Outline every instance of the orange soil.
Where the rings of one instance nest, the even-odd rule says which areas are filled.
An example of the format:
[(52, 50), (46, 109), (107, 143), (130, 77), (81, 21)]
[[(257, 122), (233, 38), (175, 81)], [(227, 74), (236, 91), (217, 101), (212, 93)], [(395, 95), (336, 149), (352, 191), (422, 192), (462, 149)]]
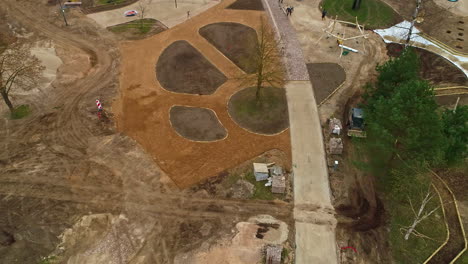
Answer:
[[(227, 10), (223, 9), (234, 1), (229, 0), (223, 2), (207, 11), (171, 29), (147, 39), (122, 43), (120, 49), (122, 56), (120, 83), (120, 97), (113, 105), (118, 129), (133, 138), (149, 152), (162, 168), (181, 189), (187, 187), (235, 166), (262, 153), (271, 149), (278, 149), (285, 152), (291, 160), (289, 129), (277, 135), (267, 136), (251, 133), (237, 126), (227, 113), (227, 104), (230, 96), (244, 87), (239, 87), (239, 81), (230, 79), (242, 73), (239, 68), (202, 37), (198, 33), (198, 29), (208, 24), (219, 22), (235, 22), (258, 28), (260, 24), (260, 17), (265, 16), (263, 11)], [(205, 96), (181, 94), (170, 92), (161, 87), (156, 77), (155, 66), (158, 58), (164, 49), (176, 40), (186, 40), (197, 49), (214, 65), (228, 77), (228, 81), (219, 87), (214, 94)], [(169, 116), (169, 110), (172, 105), (181, 105), (210, 108), (214, 111), (228, 132), (227, 138), (221, 141), (206, 143), (190, 141), (178, 135), (170, 125)]]

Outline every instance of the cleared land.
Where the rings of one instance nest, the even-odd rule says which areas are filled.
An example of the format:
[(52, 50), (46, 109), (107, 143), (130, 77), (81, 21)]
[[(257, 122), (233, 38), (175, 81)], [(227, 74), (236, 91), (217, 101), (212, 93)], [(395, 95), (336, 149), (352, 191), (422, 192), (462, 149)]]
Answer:
[(199, 33), (213, 45), (222, 53), (244, 71), (248, 73), (253, 73), (255, 70), (254, 65), (249, 62), (248, 58), (253, 56), (257, 42), (257, 36), (256, 32), (253, 28), (237, 23), (230, 23), (224, 22), (222, 23), (217, 23), (208, 25), (200, 28)]
[(319, 104), (324, 100), (337, 88), (345, 81), (346, 77), (346, 73), (343, 68), (339, 64), (333, 63), (308, 63), (307, 66), (308, 71), (313, 88), (317, 104)]
[(322, 8), (328, 12), (327, 16), (332, 17), (338, 15), (338, 19), (342, 20), (346, 20), (354, 23), (356, 15), (360, 24), (365, 24), (367, 28), (375, 29), (376, 28), (386, 28), (393, 25), (399, 20), (399, 16), (393, 9), (383, 2), (378, 0), (373, 0), (361, 1), (361, 6), (357, 11), (352, 9), (354, 0), (324, 0)]
[(227, 132), (219, 121), (215, 113), (210, 109), (194, 107), (175, 106), (170, 109), (170, 120), (173, 127), (180, 135), (191, 140), (200, 141), (213, 141), (222, 139), (226, 137)]
[(275, 134), (280, 132), (289, 127), (289, 122), (288, 109), (285, 91), (285, 89), (268, 87), (261, 88), (260, 93), (260, 100), (256, 100), (256, 87), (249, 87), (238, 92), (231, 97), (228, 106), (230, 116), (242, 127), (250, 131), (263, 134)]
[(162, 87), (170, 91), (180, 93), (205, 95), (214, 93), (219, 86), (226, 82), (227, 78), (197, 50), (185, 40), (176, 41), (167, 47), (163, 52), (159, 58), (156, 65), (156, 75), (158, 80)]

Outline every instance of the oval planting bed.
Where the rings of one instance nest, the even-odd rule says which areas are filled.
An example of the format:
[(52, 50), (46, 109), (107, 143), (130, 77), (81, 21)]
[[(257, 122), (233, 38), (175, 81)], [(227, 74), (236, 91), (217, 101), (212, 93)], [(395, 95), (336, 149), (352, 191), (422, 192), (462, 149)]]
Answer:
[(215, 112), (210, 109), (194, 107), (178, 106), (173, 106), (170, 110), (170, 122), (178, 134), (185, 138), (196, 141), (214, 141), (226, 138), (227, 132), (216, 116)]
[(173, 92), (182, 93), (205, 95), (214, 93), (218, 87), (227, 80), (226, 76), (222, 73), (212, 64), (197, 50), (186, 41), (176, 41), (167, 47), (163, 52), (159, 58), (156, 65), (156, 72), (157, 78), (163, 88)]
[(257, 133), (270, 135), (279, 133), (289, 127), (289, 123), (287, 103), (286, 97), (284, 89), (280, 88), (265, 87), (260, 90), (260, 100), (257, 100), (256, 95), (256, 87), (248, 87), (234, 94), (230, 99), (228, 105), (228, 111), (233, 120), (240, 126), (250, 131)]
[(247, 73), (253, 73), (255, 70), (254, 65), (250, 62), (248, 58), (252, 58), (254, 55), (256, 46), (258, 41), (256, 32), (253, 28), (237, 23), (224, 22), (220, 23), (216, 23), (207, 25), (199, 29), (199, 34), (203, 37), (240, 68)]

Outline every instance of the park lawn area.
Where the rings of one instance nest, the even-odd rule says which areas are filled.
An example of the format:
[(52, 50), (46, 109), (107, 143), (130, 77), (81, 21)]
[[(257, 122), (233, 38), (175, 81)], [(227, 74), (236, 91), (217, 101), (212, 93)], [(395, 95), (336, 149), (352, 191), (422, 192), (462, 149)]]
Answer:
[[(391, 216), (390, 227), (390, 234), (389, 234), (393, 258), (396, 263), (400, 264), (413, 264), (422, 263), (439, 247), (444, 243), (446, 236), (446, 227), (442, 210), (441, 208), (425, 219), (416, 226), (416, 231), (430, 238), (417, 237), (412, 234), (407, 241), (404, 238), (405, 233), (399, 229), (403, 226), (407, 227), (411, 225), (414, 219), (414, 214), (408, 201), (404, 202), (390, 204), (389, 212)], [(431, 211), (440, 205), (439, 195), (432, 189), (434, 196), (426, 206), (425, 212)], [(418, 212), (421, 198), (413, 194), (412, 197), (414, 209)]]
[(97, 3), (97, 5), (108, 5), (119, 4), (125, 2), (125, 0), (98, 0)]
[(30, 113), (30, 109), (28, 105), (21, 105), (17, 107), (16, 107), (12, 113), (11, 114), (11, 118), (14, 119), (20, 119), (29, 115)]
[(399, 18), (399, 16), (391, 7), (379, 0), (362, 0), (360, 9), (356, 11), (352, 9), (354, 0), (324, 0), (322, 9), (326, 9), (328, 17), (334, 17), (337, 15), (339, 20), (343, 20), (353, 22), (355, 22), (355, 18), (357, 15), (359, 24), (365, 24), (365, 27), (370, 29), (383, 28), (387, 28), (397, 23)]
[(136, 20), (121, 24), (109, 27), (108, 29), (113, 32), (116, 33), (128, 33), (141, 34), (145, 34), (149, 32), (155, 24), (157, 20), (151, 19), (140, 19)]

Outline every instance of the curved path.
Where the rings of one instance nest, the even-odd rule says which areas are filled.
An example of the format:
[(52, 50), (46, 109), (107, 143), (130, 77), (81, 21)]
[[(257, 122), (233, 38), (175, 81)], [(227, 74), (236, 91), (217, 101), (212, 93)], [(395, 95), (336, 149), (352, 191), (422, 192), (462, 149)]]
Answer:
[(282, 41), (284, 63), (287, 69), (287, 77), (286, 90), (289, 110), (294, 182), (294, 198), (295, 204), (294, 215), (296, 223), (296, 264), (308, 263), (327, 264), (338, 263), (335, 234), (336, 220), (334, 216), (334, 210), (331, 203), (331, 193), (329, 185), (323, 140), (317, 106), (309, 78), (303, 54), (294, 29), (283, 12), (278, 6), (278, 0), (263, 0), (266, 9), (275, 28), (277, 35)]

